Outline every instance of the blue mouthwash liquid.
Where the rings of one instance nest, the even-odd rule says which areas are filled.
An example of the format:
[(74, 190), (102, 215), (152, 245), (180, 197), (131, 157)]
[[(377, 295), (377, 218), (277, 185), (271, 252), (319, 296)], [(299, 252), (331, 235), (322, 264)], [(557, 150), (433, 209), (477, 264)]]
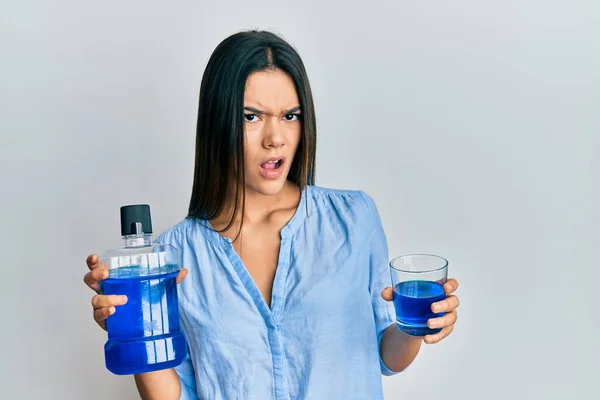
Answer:
[(442, 285), (436, 282), (414, 280), (402, 282), (396, 285), (394, 289), (394, 303), (396, 312), (398, 328), (405, 333), (414, 336), (423, 336), (429, 334), (434, 334), (440, 332), (441, 328), (431, 329), (427, 326), (427, 319), (443, 316), (446, 313), (434, 313), (431, 309), (431, 305), (446, 298)]
[(151, 276), (144, 276), (139, 273), (144, 267), (134, 266), (120, 268), (111, 272), (111, 276), (102, 282), (103, 294), (110, 295), (126, 295), (128, 300), (125, 305), (116, 307), (116, 312), (106, 320), (109, 340), (105, 343), (105, 360), (107, 368), (112, 372), (119, 375), (140, 373), (175, 367), (181, 363), (186, 354), (186, 343), (179, 324), (176, 279), (179, 269), (175, 266), (166, 265), (162, 273)]

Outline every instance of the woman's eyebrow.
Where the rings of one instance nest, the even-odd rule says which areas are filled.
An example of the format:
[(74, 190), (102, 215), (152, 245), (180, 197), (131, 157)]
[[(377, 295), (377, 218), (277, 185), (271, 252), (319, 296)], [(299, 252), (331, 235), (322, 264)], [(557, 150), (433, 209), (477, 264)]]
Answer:
[(295, 107), (285, 112), (284, 114), (290, 114), (295, 113), (301, 111), (301, 107), (300, 106), (296, 106), (298, 107)]
[(251, 107), (244, 107), (244, 110), (249, 111), (256, 114), (264, 114), (264, 111), (262, 111), (258, 109)]
[[(261, 115), (265, 114), (265, 112), (256, 108), (252, 107), (244, 107), (244, 110), (249, 111), (256, 114)], [(298, 112), (302, 109), (300, 108), (302, 107), (298, 106), (284, 112), (283, 114), (286, 115)]]

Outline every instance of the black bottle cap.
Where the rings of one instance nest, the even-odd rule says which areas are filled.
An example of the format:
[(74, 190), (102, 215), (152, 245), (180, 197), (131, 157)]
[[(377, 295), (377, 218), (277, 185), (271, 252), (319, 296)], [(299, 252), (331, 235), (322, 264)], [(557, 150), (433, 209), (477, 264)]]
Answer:
[(129, 205), (120, 207), (121, 225), (121, 232), (122, 236), (138, 234), (149, 234), (153, 233), (152, 228), (150, 209), (149, 205), (145, 204), (139, 204), (135, 205)]

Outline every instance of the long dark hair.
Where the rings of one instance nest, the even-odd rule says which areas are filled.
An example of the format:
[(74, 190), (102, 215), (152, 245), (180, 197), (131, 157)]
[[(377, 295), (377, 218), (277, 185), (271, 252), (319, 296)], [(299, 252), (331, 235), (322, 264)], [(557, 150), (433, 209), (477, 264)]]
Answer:
[(245, 197), (244, 160), (244, 94), (247, 78), (252, 72), (278, 70), (288, 74), (293, 81), (299, 98), (301, 110), (301, 138), (287, 178), (303, 189), (308, 185), (315, 185), (316, 123), (313, 99), (308, 77), (303, 63), (297, 51), (281, 37), (268, 31), (251, 30), (233, 34), (221, 42), (211, 55), (203, 76), (200, 90), (195, 151), (195, 167), (192, 193), (187, 217), (209, 220), (218, 217), (223, 210), (227, 194), (234, 189), (235, 199), (233, 215), (224, 231), (231, 227), (237, 215), (239, 203), (243, 206)]

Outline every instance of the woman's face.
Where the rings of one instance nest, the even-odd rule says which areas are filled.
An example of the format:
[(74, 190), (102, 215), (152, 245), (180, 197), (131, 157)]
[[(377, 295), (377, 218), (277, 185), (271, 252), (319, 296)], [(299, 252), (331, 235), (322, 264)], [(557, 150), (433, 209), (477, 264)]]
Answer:
[(297, 93), (293, 82), (288, 75), (280, 71), (254, 72), (247, 79), (244, 97), (245, 129), (245, 182), (247, 191), (265, 195), (271, 195), (279, 193), (285, 183), (301, 137), (300, 105)]

